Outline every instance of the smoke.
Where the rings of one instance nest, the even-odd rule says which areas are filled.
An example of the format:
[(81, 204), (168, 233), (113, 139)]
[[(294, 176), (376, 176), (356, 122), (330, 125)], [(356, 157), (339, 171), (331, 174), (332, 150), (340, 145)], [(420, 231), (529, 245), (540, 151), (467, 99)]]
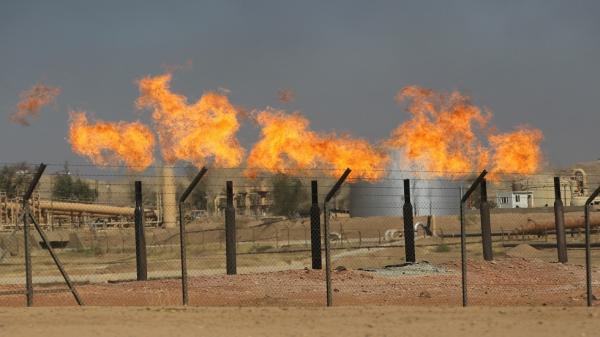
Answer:
[(286, 88), (278, 90), (278, 96), (279, 102), (284, 103), (290, 103), (294, 101), (295, 97), (295, 96), (294, 92), (290, 89), (284, 89)]
[(25, 126), (29, 126), (31, 122), (27, 119), (33, 119), (37, 118), (41, 109), (45, 106), (53, 103), (58, 95), (61, 93), (61, 88), (48, 86), (42, 83), (36, 83), (34, 86), (20, 94), (20, 99), (15, 111), (9, 116), (11, 122)]

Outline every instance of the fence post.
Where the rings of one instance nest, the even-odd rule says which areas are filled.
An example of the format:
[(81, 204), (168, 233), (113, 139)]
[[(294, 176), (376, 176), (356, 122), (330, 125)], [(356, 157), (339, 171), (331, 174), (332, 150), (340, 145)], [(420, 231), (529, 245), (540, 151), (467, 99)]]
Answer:
[(480, 189), (481, 194), (480, 199), (480, 216), (481, 228), (482, 242), (483, 256), (485, 261), (493, 261), (492, 238), (491, 226), (490, 211), (489, 204), (487, 194), (487, 185), (485, 177), (481, 182)]
[(589, 207), (591, 203), (600, 193), (600, 187), (598, 187), (587, 200), (584, 207), (585, 223), (585, 251), (586, 273), (586, 288), (587, 306), (592, 306), (593, 299), (592, 286), (591, 254), (590, 239), (591, 230), (590, 217)]
[[(464, 308), (468, 305), (467, 288), (467, 261), (466, 238), (466, 231), (464, 218), (465, 216), (464, 211), (464, 207), (466, 202), (474, 191), (484, 178), (488, 171), (484, 170), (481, 173), (466, 192), (461, 198), (460, 203), (460, 227), (461, 241), (461, 265), (462, 287), (462, 304)], [(462, 186), (459, 191), (462, 195)]]
[(187, 266), (186, 239), (186, 235), (184, 214), (183, 205), (185, 201), (207, 171), (207, 170), (204, 166), (195, 177), (187, 188), (182, 194), (179, 199), (178, 205), (179, 213), (180, 237), (180, 253), (181, 269), (182, 291), (182, 299), (183, 305), (188, 305), (188, 279)]
[[(24, 245), (26, 281), (26, 292), (27, 306), (33, 306), (33, 293), (32, 272), (30, 240), (29, 215), (30, 214), (29, 201), (46, 167), (46, 165), (42, 163), (39, 167), (22, 199), (24, 234)], [(46, 242), (48, 249), (51, 249), (49, 242)]]
[(322, 269), (321, 240), (321, 236), (320, 211), (318, 203), (318, 183), (315, 179), (311, 183), (311, 187), (312, 203), (310, 211), (311, 221), (311, 245), (312, 267), (314, 269)]
[(566, 243), (566, 236), (564, 224), (564, 208), (563, 203), (561, 198), (560, 183), (560, 177), (554, 177), (555, 202), (554, 205), (555, 222), (557, 246), (558, 260), (560, 263), (564, 263), (568, 262), (567, 250)]
[(23, 202), (23, 215), (24, 237), (25, 270), (26, 276), (26, 294), (27, 306), (29, 307), (33, 305), (33, 295), (32, 272), (31, 258), (30, 245), (30, 232), (28, 220), (29, 207), (28, 200), (24, 199)]
[(325, 249), (326, 275), (326, 298), (328, 307), (333, 305), (333, 299), (331, 277), (331, 265), (330, 242), (329, 220), (328, 207), (328, 203), (338, 191), (343, 183), (351, 172), (351, 171), (348, 167), (326, 196), (323, 204), (324, 220)]
[[(83, 302), (65, 270), (58, 256), (54, 251), (50, 242), (32, 214), (29, 207), (29, 200), (31, 197), (34, 190), (38, 184), (44, 171), (45, 171), (46, 165), (42, 163), (39, 167), (23, 198), (23, 209), (24, 223), (26, 230), (26, 238), (28, 242), (29, 231), (27, 218), (29, 218), (40, 236), (41, 240), (45, 245), (50, 255), (74, 297), (78, 305), (83, 305)], [(27, 280), (27, 302), (28, 306), (31, 306), (33, 302), (33, 291), (31, 279), (31, 263), (29, 260), (29, 271), (26, 276)], [(25, 250), (30, 250), (27, 246)]]
[(232, 181), (226, 181), (226, 193), (227, 205), (225, 211), (225, 219), (226, 253), (226, 269), (228, 275), (235, 275), (237, 270), (236, 265), (236, 239), (235, 210), (233, 202), (233, 185)]
[(144, 223), (144, 214), (142, 198), (142, 181), (135, 181), (135, 209), (134, 213), (135, 229), (136, 258), (137, 281), (143, 281), (147, 280), (147, 262), (146, 245)]
[(403, 182), (404, 186), (404, 195), (403, 216), (404, 228), (405, 250), (405, 258), (407, 263), (412, 263), (416, 262), (415, 245), (414, 221), (413, 218), (413, 208), (411, 203), (410, 190), (410, 180), (405, 178)]

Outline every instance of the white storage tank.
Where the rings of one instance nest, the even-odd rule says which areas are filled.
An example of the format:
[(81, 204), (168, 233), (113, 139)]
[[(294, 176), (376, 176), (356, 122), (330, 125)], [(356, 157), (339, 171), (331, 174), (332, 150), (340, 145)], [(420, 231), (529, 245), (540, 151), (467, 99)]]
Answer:
[(396, 152), (392, 156), (393, 160), (387, 175), (378, 181), (373, 182), (361, 181), (350, 185), (350, 216), (355, 217), (380, 216), (403, 216), (404, 193), (403, 180), (410, 179), (411, 199), (415, 216), (436, 215), (459, 215), (461, 179), (443, 178), (419, 169), (413, 165), (406, 165), (400, 154)]

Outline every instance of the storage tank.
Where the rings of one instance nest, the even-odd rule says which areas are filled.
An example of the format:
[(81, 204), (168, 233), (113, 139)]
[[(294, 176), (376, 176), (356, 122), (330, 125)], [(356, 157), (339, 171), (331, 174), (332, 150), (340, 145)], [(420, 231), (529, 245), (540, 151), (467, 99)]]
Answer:
[(459, 215), (460, 189), (463, 180), (448, 178), (441, 178), (433, 173), (429, 173), (415, 165), (408, 165), (399, 152), (395, 152), (391, 155), (392, 159), (386, 177), (374, 182), (362, 181), (350, 185), (350, 216), (355, 217), (380, 216), (402, 216), (404, 199), (403, 179), (410, 179), (411, 199), (415, 216), (438, 215)]

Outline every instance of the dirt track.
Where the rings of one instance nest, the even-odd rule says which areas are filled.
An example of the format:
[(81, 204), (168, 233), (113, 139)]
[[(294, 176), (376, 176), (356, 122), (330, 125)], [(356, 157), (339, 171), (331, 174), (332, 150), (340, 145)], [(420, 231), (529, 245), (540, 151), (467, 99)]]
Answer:
[(455, 337), (462, 336), (510, 337), (596, 336), (600, 328), (599, 309), (546, 307), (483, 308), (479, 307), (465, 308), (455, 307), (449, 308), (399, 307), (394, 306), (378, 307), (361, 307), (311, 308), (277, 308), (271, 307), (221, 308), (184, 308), (180, 307), (164, 308), (125, 307), (49, 308), (0, 308), (0, 337), (18, 337), (41, 336), (49, 337), (110, 336), (142, 336), (146, 337), (165, 336), (327, 336), (434, 336)]

